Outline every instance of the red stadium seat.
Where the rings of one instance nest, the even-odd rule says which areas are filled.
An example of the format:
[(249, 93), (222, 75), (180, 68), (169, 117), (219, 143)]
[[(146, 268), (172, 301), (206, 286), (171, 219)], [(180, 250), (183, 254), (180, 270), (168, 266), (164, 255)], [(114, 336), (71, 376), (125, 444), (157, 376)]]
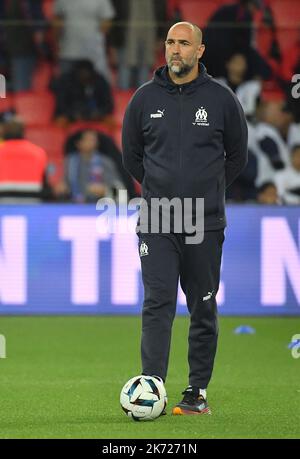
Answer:
[(0, 98), (0, 113), (7, 111), (13, 108), (14, 106), (14, 102), (13, 95), (8, 93), (7, 93), (5, 98)]
[(63, 149), (66, 137), (66, 131), (64, 128), (53, 125), (47, 125), (49, 126), (37, 127), (39, 128), (31, 127), (27, 127), (26, 132), (26, 138), (37, 145), (45, 149), (48, 155), (49, 159), (56, 159), (63, 158)]
[(277, 27), (285, 26), (286, 27), (299, 27), (300, 19), (300, 5), (299, 0), (273, 0), (270, 3), (274, 16)]
[(292, 28), (284, 29), (286, 28), (279, 28), (277, 32), (277, 36), (281, 51), (284, 52), (288, 51), (290, 47), (292, 47), (299, 39), (300, 32), (296, 30), (298, 29)]
[(96, 130), (105, 134), (112, 136), (114, 132), (113, 128), (104, 123), (97, 122), (83, 121), (79, 121), (74, 123), (68, 127), (67, 132), (67, 136), (69, 136), (80, 130), (89, 129)]
[(122, 90), (114, 90), (113, 93), (115, 105), (114, 117), (118, 125), (122, 125), (123, 121), (124, 114), (129, 101), (132, 96), (134, 91), (130, 90), (126, 91)]
[(15, 94), (15, 107), (18, 114), (22, 119), (26, 125), (47, 125), (52, 121), (55, 106), (55, 102), (53, 94), (49, 92), (36, 93), (32, 92), (24, 92)]
[(185, 0), (180, 2), (180, 8), (183, 20), (189, 21), (194, 23), (201, 27), (205, 26), (207, 22), (212, 15), (218, 8), (220, 6), (220, 2), (217, 0), (202, 0), (200, 3), (199, 0)]
[(258, 25), (256, 32), (256, 47), (259, 51), (260, 55), (266, 59), (268, 58), (272, 43), (273, 39), (273, 35), (271, 29), (267, 28), (262, 25)]
[(54, 0), (43, 0), (42, 6), (44, 17), (45, 15), (46, 19), (51, 20), (54, 16)]
[(52, 65), (46, 62), (40, 62), (36, 68), (36, 69), (33, 76), (32, 85), (32, 89), (36, 92), (44, 92), (48, 90), (50, 81), (52, 74)]
[(280, 46), (283, 51), (292, 46), (297, 40), (300, 34), (299, 30), (300, 26), (300, 4), (299, 0), (273, 0), (270, 4), (272, 9), (275, 21), (276, 26), (278, 31), (277, 33), (278, 39)]
[(48, 156), (48, 176), (50, 185), (54, 186), (62, 180), (64, 167), (64, 156), (63, 149), (66, 138), (66, 129), (54, 125), (47, 125), (49, 126), (37, 127), (26, 127), (26, 138), (35, 144), (44, 148)]

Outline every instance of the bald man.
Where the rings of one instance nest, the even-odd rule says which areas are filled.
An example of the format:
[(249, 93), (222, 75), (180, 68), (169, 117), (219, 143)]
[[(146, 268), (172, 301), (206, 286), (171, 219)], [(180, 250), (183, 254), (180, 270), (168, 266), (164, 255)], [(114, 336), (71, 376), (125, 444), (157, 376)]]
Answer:
[[(211, 414), (206, 391), (212, 374), (217, 345), (218, 331), (216, 296), (219, 286), (221, 257), (226, 223), (224, 204), (225, 198), (225, 187), (231, 184), (247, 163), (247, 126), (241, 106), (232, 91), (208, 75), (204, 66), (200, 61), (205, 49), (200, 28), (188, 22), (180, 22), (170, 27), (165, 44), (167, 65), (157, 69), (152, 79), (137, 90), (127, 108), (123, 125), (123, 162), (125, 167), (142, 186), (142, 195), (147, 205), (148, 219), (142, 221), (142, 214), (137, 228), (144, 289), (141, 349), (142, 373), (166, 380), (168, 366), (172, 326), (176, 311), (178, 280), (185, 294), (190, 317), (188, 361), (189, 365), (189, 385), (183, 392), (184, 397), (172, 410), (173, 415), (198, 414)], [(204, 198), (204, 237), (196, 243), (190, 226), (186, 227), (186, 197), (192, 201), (192, 220), (196, 222), (202, 211), (197, 205), (197, 198)], [(182, 204), (182, 209), (166, 207), (159, 218), (169, 209), (170, 224), (167, 232), (162, 224), (153, 225), (154, 198), (162, 198), (168, 203), (175, 198)], [(184, 213), (184, 225), (177, 225)]]

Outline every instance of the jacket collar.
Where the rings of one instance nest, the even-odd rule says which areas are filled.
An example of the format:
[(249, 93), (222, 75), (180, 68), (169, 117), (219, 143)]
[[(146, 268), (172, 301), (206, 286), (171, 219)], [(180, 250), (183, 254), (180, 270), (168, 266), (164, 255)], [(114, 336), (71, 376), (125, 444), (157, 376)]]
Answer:
[(169, 92), (177, 92), (179, 87), (183, 88), (184, 92), (189, 93), (194, 92), (197, 88), (199, 86), (210, 81), (212, 77), (207, 73), (205, 66), (201, 63), (199, 63), (199, 73), (196, 79), (192, 80), (191, 82), (185, 83), (181, 85), (180, 84), (176, 84), (170, 79), (168, 71), (168, 67), (167, 65), (160, 67), (154, 72), (153, 81), (157, 84), (165, 88)]

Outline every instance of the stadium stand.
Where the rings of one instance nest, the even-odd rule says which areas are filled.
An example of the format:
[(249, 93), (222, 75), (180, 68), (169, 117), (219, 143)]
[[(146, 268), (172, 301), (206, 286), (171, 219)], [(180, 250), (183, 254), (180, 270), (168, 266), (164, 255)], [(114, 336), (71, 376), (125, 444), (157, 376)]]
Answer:
[(128, 103), (134, 91), (130, 90), (122, 90), (114, 89), (113, 94), (114, 99), (115, 103), (114, 117), (117, 125), (118, 126), (122, 125), (124, 114)]
[(65, 142), (66, 134), (66, 130), (62, 128), (51, 124), (47, 124), (49, 125), (34, 127), (27, 127), (25, 132), (26, 138), (35, 144), (43, 148), (47, 153), (48, 158), (49, 162), (49, 183), (53, 186), (57, 184), (61, 179), (63, 172), (63, 147)]
[(277, 35), (281, 50), (283, 52), (286, 50), (297, 41), (299, 35), (300, 23), (300, 9), (298, 0), (273, 0), (270, 4), (274, 15), (275, 22), (277, 26)]
[(0, 113), (6, 112), (7, 111), (13, 109), (14, 105), (14, 99), (12, 94), (8, 93), (7, 93), (5, 98), (0, 98)]
[[(24, 122), (26, 126), (26, 136), (29, 140), (42, 147), (47, 151), (50, 163), (54, 165), (52, 179), (54, 183), (58, 181), (62, 173), (63, 157), (63, 147), (66, 137), (79, 129), (92, 128), (111, 136), (119, 147), (121, 147), (121, 128), (125, 110), (134, 90), (121, 90), (116, 87), (116, 75), (111, 81), (115, 106), (113, 115), (111, 120), (105, 123), (77, 122), (70, 124), (63, 128), (53, 123), (53, 115), (55, 102), (53, 94), (48, 89), (52, 77), (56, 70), (57, 62), (43, 58), (39, 62), (34, 72), (31, 91), (13, 94), (9, 92), (5, 99), (0, 99), (0, 113), (14, 109)], [(300, 33), (300, 13), (299, 0), (264, 0), (265, 4), (271, 7), (275, 23), (275, 29), (265, 26), (262, 13), (258, 12), (254, 17), (256, 47), (264, 58), (272, 65), (272, 69), (276, 72), (286, 56), (299, 39)], [(179, 13), (182, 20), (194, 22), (203, 28), (216, 9), (225, 4), (234, 3), (234, 0), (168, 0), (168, 13), (170, 20), (180, 18), (175, 15)], [(265, 81), (263, 85), (262, 96), (263, 101), (280, 100), (284, 99), (284, 94), (273, 81)], [(277, 63), (269, 59), (270, 50), (275, 36), (277, 38), (282, 56), (282, 60)], [(47, 22), (50, 27), (53, 17), (53, 8), (54, 0), (43, 0), (43, 12)], [(162, 51), (157, 57), (156, 66), (164, 65), (164, 54)], [(54, 43), (51, 39), (52, 28), (48, 27), (49, 40), (50, 46)]]
[(14, 97), (14, 101), (15, 107), (17, 114), (21, 117), (24, 122), (26, 126), (39, 125), (48, 125), (51, 121), (53, 117), (55, 102), (53, 94), (49, 91), (41, 92), (43, 93), (31, 91), (29, 92), (16, 93)]

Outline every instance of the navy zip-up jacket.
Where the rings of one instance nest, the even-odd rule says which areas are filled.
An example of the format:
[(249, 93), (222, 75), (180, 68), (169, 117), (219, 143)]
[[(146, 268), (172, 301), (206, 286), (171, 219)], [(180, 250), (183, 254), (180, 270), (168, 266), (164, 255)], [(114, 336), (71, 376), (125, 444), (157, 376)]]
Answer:
[(152, 80), (143, 85), (136, 91), (128, 105), (124, 118), (122, 135), (123, 149), (123, 165), (135, 179), (142, 184), (142, 195), (148, 202), (152, 197), (161, 198), (204, 198), (205, 230), (221, 229), (226, 225), (225, 212), (225, 187), (231, 184), (247, 163), (247, 125), (241, 105), (232, 91), (208, 75), (203, 64), (199, 64), (199, 76), (191, 82), (181, 85), (174, 84), (169, 77), (167, 66), (157, 69)]

